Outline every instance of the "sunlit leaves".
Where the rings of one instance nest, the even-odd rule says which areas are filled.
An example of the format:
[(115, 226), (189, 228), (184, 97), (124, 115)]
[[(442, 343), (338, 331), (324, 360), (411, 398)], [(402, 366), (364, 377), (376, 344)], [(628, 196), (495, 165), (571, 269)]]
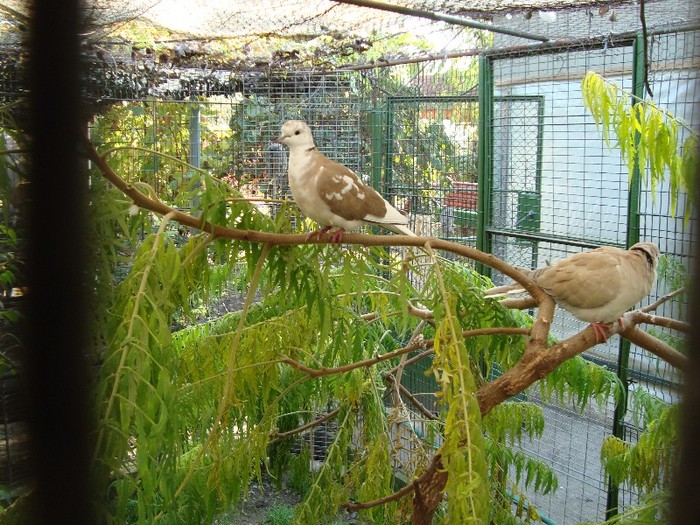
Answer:
[[(158, 233), (147, 237), (141, 246), (129, 275), (119, 286), (115, 294), (115, 306), (111, 312), (107, 329), (107, 353), (102, 366), (99, 390), (100, 415), (96, 454), (97, 461), (103, 464), (104, 474), (122, 471), (124, 459), (130, 455), (139, 477), (132, 480), (130, 490), (124, 484), (119, 492), (121, 498), (136, 498), (140, 519), (152, 519), (163, 503), (159, 491), (162, 483), (172, 482), (175, 466), (176, 432), (173, 417), (175, 394), (171, 371), (167, 368), (168, 357), (165, 351), (170, 337), (169, 314), (175, 308), (171, 292), (178, 277), (180, 260), (176, 248), (170, 243), (164, 242), (162, 228)], [(126, 501), (120, 500), (117, 507), (126, 509)]]
[[(618, 147), (632, 179), (637, 167), (642, 171), (643, 181), (649, 186), (653, 197), (657, 194), (658, 185), (667, 180), (670, 188), (671, 211), (675, 212), (680, 196), (686, 197), (690, 203), (685, 205), (684, 214), (686, 220), (690, 217), (691, 205), (695, 204), (696, 194), (694, 190), (698, 159), (698, 136), (694, 130), (649, 100), (639, 100), (594, 72), (588, 72), (581, 83), (584, 106), (588, 108), (609, 147)], [(679, 134), (679, 126), (683, 127), (686, 138), (681, 141)], [(611, 132), (617, 138), (614, 144), (610, 139)]]
[(489, 489), (480, 410), (476, 398), (476, 385), (471, 369), (470, 359), (462, 340), (454, 305), (454, 296), (448, 291), (440, 269), (436, 264), (434, 273), (442, 301), (442, 317), (436, 327), (433, 369), (442, 395), (441, 402), (447, 407), (444, 431), (444, 442), (440, 449), (442, 460), (449, 474), (445, 488), (448, 501), (444, 523), (481, 524), (485, 525), (488, 521), (488, 499)]

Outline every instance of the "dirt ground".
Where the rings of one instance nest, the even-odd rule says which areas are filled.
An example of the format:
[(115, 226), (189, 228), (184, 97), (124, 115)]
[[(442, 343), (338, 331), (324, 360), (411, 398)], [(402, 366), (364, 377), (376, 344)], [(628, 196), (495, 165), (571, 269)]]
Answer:
[(262, 485), (256, 484), (251, 485), (250, 491), (248, 497), (244, 501), (240, 503), (237, 509), (231, 511), (225, 516), (216, 521), (216, 525), (261, 525), (266, 524), (271, 509), (277, 506), (286, 505), (294, 506), (301, 501), (301, 497), (296, 492), (286, 488), (277, 489), (273, 484), (266, 480), (264, 480)]
[[(237, 508), (230, 511), (213, 522), (217, 525), (276, 525), (281, 522), (269, 520), (271, 510), (283, 506), (296, 506), (302, 499), (298, 492), (284, 487), (278, 488), (265, 478), (262, 485), (255, 483), (251, 485), (248, 497), (239, 504)], [(333, 521), (331, 525), (360, 525), (367, 522), (360, 521), (356, 513), (347, 513), (343, 512)]]

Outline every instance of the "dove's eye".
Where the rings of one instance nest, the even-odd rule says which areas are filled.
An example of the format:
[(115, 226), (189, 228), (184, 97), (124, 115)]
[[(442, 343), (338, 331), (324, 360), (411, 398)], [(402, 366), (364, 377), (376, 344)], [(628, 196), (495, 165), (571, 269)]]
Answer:
[(299, 135), (301, 133), (300, 130), (296, 130), (295, 133), (295, 135)]

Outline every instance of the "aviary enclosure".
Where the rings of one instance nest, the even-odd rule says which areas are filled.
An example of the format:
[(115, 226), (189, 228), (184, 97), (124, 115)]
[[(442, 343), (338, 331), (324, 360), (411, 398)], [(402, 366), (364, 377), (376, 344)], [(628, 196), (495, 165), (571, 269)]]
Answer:
[[(90, 359), (94, 373), (95, 431), (93, 461), (100, 516), (114, 523), (237, 523), (236, 510), (263, 479), (299, 494), (289, 522), (314, 523), (667, 523), (670, 482), (678, 444), (678, 403), (685, 365), (689, 269), (695, 229), (692, 177), (697, 164), (699, 26), (692, 2), (646, 2), (647, 25), (640, 29), (638, 4), (593, 2), (581, 9), (566, 2), (526, 3), (490, 13), (489, 3), (440, 3), (429, 10), (483, 18), (503, 32), (468, 28), (473, 50), (399, 58), (371, 57), (372, 40), (329, 38), (307, 56), (285, 44), (264, 63), (244, 58), (226, 66), (206, 63), (199, 48), (167, 47), (151, 34), (133, 33), (134, 42), (110, 41), (109, 31), (89, 45), (84, 94), (91, 110), (82, 150), (89, 172), (94, 313)], [(2, 408), (0, 462), (6, 520), (20, 519), (30, 502), (23, 417), (16, 402), (23, 350), (12, 334), (26, 289), (22, 280), (22, 190), (25, 186), (22, 65), (6, 42), (1, 71), (3, 153), (0, 158), (2, 325)], [(655, 242), (662, 253), (654, 291), (599, 345), (589, 328), (540, 293), (511, 309), (483, 297), (484, 289), (519, 278), (516, 268), (534, 268), (597, 246), (627, 247), (640, 240)], [(348, 235), (342, 246), (305, 238), (314, 227), (294, 206), (287, 182), (287, 151), (274, 140), (288, 119), (306, 120), (322, 153), (346, 165), (408, 215), (418, 238), (397, 240), (372, 229)], [(407, 2), (416, 12), (392, 16), (431, 28), (423, 3)], [(372, 7), (353, 7), (372, 19)], [(415, 43), (400, 39), (395, 50)]]

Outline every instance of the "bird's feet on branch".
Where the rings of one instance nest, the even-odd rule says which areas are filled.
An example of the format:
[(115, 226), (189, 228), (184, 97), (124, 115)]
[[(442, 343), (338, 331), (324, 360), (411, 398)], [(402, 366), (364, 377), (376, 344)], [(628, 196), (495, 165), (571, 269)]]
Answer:
[[(606, 323), (594, 322), (589, 325), (593, 328), (595, 335), (595, 339), (597, 344), (601, 343), (605, 343), (609, 338), (609, 331), (613, 324), (614, 323)], [(621, 328), (623, 328), (622, 317), (615, 322), (619, 323)]]
[[(347, 230), (341, 228), (329, 234), (329, 239), (331, 243), (337, 244), (341, 243)], [(314, 237), (318, 237), (320, 239), (322, 235), (328, 233), (332, 226), (327, 226), (319, 230), (314, 231), (306, 235), (306, 240), (308, 241)]]
[(335, 243), (337, 244), (341, 243), (343, 239), (346, 232), (346, 230), (342, 228), (340, 228), (334, 232), (329, 235), (329, 236), (331, 243)]
[(330, 225), (319, 230), (316, 230), (307, 234), (305, 238), (306, 242), (315, 237), (316, 237), (320, 238), (323, 234), (327, 233), (331, 228)]

